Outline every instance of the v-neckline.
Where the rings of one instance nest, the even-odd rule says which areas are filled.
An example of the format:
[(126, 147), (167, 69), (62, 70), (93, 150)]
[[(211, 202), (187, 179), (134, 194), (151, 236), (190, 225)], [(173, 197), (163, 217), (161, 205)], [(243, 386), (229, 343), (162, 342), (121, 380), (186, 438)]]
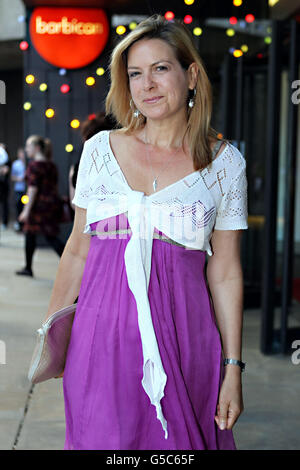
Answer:
[[(132, 188), (129, 184), (122, 169), (121, 168), (119, 163), (112, 149), (110, 142), (110, 137), (111, 129), (105, 132), (107, 132), (107, 143), (109, 151), (119, 171), (123, 178), (126, 185), (130, 191), (143, 193), (145, 198), (151, 198), (173, 188), (174, 186), (179, 184), (183, 182), (184, 180), (189, 179), (196, 175), (197, 174), (202, 174), (200, 173), (204, 170), (194, 170), (196, 171), (190, 173), (182, 178), (172, 183), (158, 191), (155, 192), (149, 195), (145, 194), (143, 191), (139, 191)], [(225, 151), (227, 147), (228, 144), (226, 143), (225, 147), (221, 153), (221, 154), (212, 161), (212, 163), (216, 161)]]

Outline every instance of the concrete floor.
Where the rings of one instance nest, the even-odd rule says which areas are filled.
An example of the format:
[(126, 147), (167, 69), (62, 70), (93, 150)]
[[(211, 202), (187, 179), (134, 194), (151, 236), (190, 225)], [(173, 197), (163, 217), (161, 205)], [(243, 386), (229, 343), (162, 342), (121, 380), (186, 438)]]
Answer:
[[(10, 229), (0, 234), (0, 340), (5, 343), (6, 355), (6, 364), (0, 364), (0, 389), (1, 393), (0, 408), (0, 449), (5, 451), (13, 448), (23, 450), (63, 450), (65, 431), (63, 392), (61, 379), (48, 381), (34, 386), (32, 391), (27, 376), (30, 362), (36, 339), (35, 333), (45, 315), (59, 261), (55, 252), (48, 248), (39, 248), (35, 255), (33, 267), (35, 275), (34, 279), (14, 275), (14, 271), (24, 266), (24, 237)], [(278, 355), (264, 356), (259, 352), (260, 316), (259, 310), (246, 310), (244, 314), (243, 347), (243, 360), (247, 363), (246, 371), (243, 375), (243, 396), (245, 409), (233, 429), (237, 448), (241, 450), (300, 450), (300, 409), (299, 405), (300, 387), (300, 365), (293, 364), (291, 357)], [(291, 320), (294, 326), (300, 326), (300, 313), (296, 304)]]

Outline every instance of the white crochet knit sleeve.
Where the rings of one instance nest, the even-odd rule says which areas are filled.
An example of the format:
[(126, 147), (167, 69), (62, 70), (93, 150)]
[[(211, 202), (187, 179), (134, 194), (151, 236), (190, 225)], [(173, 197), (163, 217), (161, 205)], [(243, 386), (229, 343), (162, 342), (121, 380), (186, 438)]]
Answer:
[(219, 205), (217, 209), (215, 225), (214, 230), (229, 230), (248, 229), (248, 224), (247, 222), (248, 216), (247, 180), (246, 175), (246, 162), (244, 157), (238, 152), (240, 156), (238, 167), (235, 168), (235, 174), (232, 175), (230, 183), (225, 193), (222, 197)]
[(81, 156), (79, 165), (77, 178), (74, 199), (73, 197), (72, 203), (77, 206), (81, 208), (87, 209), (88, 205), (89, 198), (91, 190), (90, 185), (90, 180), (89, 176), (91, 165), (91, 157), (87, 140), (84, 144)]

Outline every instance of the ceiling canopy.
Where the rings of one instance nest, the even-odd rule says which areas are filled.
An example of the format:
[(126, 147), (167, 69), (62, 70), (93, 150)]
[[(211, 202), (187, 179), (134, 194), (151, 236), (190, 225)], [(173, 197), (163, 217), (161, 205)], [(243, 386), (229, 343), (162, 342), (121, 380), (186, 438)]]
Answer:
[(113, 12), (121, 13), (127, 11), (130, 6), (140, 3), (138, 0), (23, 0), (23, 3), (29, 8), (33, 7), (44, 6), (67, 7), (95, 7), (107, 9)]

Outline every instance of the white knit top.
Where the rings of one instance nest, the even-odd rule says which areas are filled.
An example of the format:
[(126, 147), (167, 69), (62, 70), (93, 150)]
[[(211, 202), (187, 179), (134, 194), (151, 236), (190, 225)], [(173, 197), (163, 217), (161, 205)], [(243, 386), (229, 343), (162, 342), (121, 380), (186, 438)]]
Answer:
[(110, 131), (101, 131), (85, 142), (80, 161), (73, 204), (87, 210), (85, 233), (91, 233), (90, 224), (121, 214), (126, 213), (132, 234), (127, 244), (124, 257), (128, 284), (136, 300), (143, 355), (143, 375), (142, 384), (152, 404), (156, 407), (157, 417), (161, 423), (167, 440), (168, 435), (167, 424), (162, 412), (161, 403), (167, 378), (161, 360), (153, 326), (148, 296), (148, 289), (150, 277), (152, 248), (154, 228), (158, 229), (170, 239), (182, 245), (186, 249), (194, 249), (206, 251), (209, 256), (213, 255), (210, 243), (212, 230), (230, 230), (247, 229), (247, 194), (246, 161), (238, 149), (228, 142), (225, 149), (215, 158), (210, 166), (193, 172), (176, 182), (148, 196), (140, 191), (133, 190), (129, 185), (111, 149), (109, 138)]

